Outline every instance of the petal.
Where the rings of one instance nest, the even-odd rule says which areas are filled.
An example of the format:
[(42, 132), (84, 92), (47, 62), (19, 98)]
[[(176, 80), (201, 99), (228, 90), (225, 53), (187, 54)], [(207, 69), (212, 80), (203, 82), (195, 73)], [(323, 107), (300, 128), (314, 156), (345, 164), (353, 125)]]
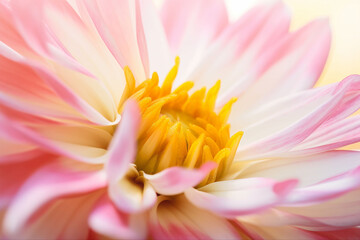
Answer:
[(326, 201), (333, 198), (337, 197), (353, 190), (360, 187), (360, 165), (359, 167), (342, 175), (337, 176), (323, 181), (317, 184), (312, 185), (307, 187), (296, 189), (289, 195), (287, 200), (283, 202), (286, 205), (297, 205), (314, 203)]
[[(1, 159), (5, 159), (5, 161), (1, 161), (0, 166), (0, 211), (6, 207), (11, 203), (16, 194), (27, 179), (42, 166), (54, 160), (54, 156), (44, 153), (38, 149), (36, 150), (27, 151), (19, 153), (9, 154), (2, 156), (1, 155)], [(19, 144), (14, 146), (19, 147)]]
[(56, 200), (49, 205), (44, 210), (44, 212), (32, 218), (30, 222), (27, 225), (15, 232), (8, 232), (8, 236), (11, 239), (80, 239), (86, 239), (89, 234), (89, 228), (87, 222), (88, 216), (94, 204), (102, 193), (100, 191), (83, 196), (66, 198)]
[(327, 121), (332, 118), (336, 118), (338, 106), (341, 106), (347, 94), (356, 92), (358, 95), (360, 88), (360, 76), (354, 75), (345, 79), (341, 82), (327, 87), (309, 90), (268, 104), (261, 107), (248, 114), (242, 119), (240, 118), (236, 123), (234, 119), (231, 123), (235, 130), (243, 125), (244, 135), (239, 146), (237, 154), (244, 160), (258, 158), (274, 157), (288, 152), (307, 138), (318, 128)]
[[(94, 108), (112, 121), (115, 118), (117, 106), (114, 105), (118, 103), (125, 85), (125, 80), (122, 70), (117, 63), (100, 38), (84, 24), (76, 13), (66, 1), (51, 1), (37, 0), (37, 5), (32, 1), (11, 1), (11, 8), (19, 30), (23, 37), (28, 43), (41, 57), (32, 57), (31, 60), (44, 64), (59, 77), (64, 85), (71, 89)], [(65, 24), (70, 27), (65, 28), (60, 24)], [(83, 90), (86, 85), (87, 91)], [(47, 61), (48, 58), (54, 61)], [(75, 32), (77, 37), (73, 37)]]
[(228, 18), (224, 1), (220, 0), (198, 0), (194, 1), (188, 0), (166, 0), (162, 7), (161, 14), (162, 20), (170, 47), (174, 50), (174, 55), (178, 55), (182, 59), (178, 76), (175, 81), (175, 85), (179, 84), (187, 80), (187, 76), (202, 58), (204, 53), (210, 44), (221, 32), (228, 24)]
[(341, 229), (358, 226), (360, 223), (359, 217), (360, 213), (359, 205), (360, 203), (360, 189), (358, 188), (331, 200), (309, 205), (296, 206), (282, 207), (278, 209), (281, 211), (298, 216), (307, 219), (317, 222), (319, 224), (307, 224), (308, 229), (318, 231), (328, 231)]
[(137, 137), (138, 129), (140, 121), (140, 111), (136, 102), (131, 100), (126, 103), (120, 124), (117, 129), (110, 145), (109, 150), (107, 154), (108, 159), (106, 165), (106, 170), (108, 178), (111, 183), (119, 181), (127, 171), (130, 163), (132, 163), (135, 159), (136, 153)]
[[(32, 216), (42, 207), (56, 198), (63, 196), (69, 196), (91, 192), (106, 186), (106, 180), (103, 172), (96, 170), (87, 170), (90, 165), (81, 164), (77, 167), (81, 170), (77, 170), (73, 169), (77, 166), (75, 162), (71, 161), (71, 171), (64, 163), (58, 162), (45, 166), (35, 172), (25, 183), (18, 192), (7, 211), (4, 222), (4, 227), (8, 233), (14, 233), (21, 229)], [(25, 201), (28, 204), (24, 204)]]
[(136, 10), (138, 2), (126, 0), (122, 1), (111, 0), (104, 4), (98, 0), (91, 0), (89, 1), (85, 1), (86, 8), (94, 24), (102, 39), (122, 68), (128, 65), (134, 74), (136, 79), (139, 81), (145, 80), (149, 73), (145, 71), (149, 68), (148, 67), (143, 54), (147, 54), (147, 49), (144, 49), (145, 45), (144, 44), (142, 24), (140, 16), (140, 12)]
[(175, 57), (171, 55), (169, 46), (165, 32), (164, 27), (162, 23), (156, 7), (152, 0), (140, 0), (139, 2), (144, 34), (147, 47), (149, 62), (149, 73), (157, 72), (159, 76), (160, 81), (165, 78), (169, 70), (172, 66)]
[(288, 30), (290, 22), (290, 13), (286, 6), (280, 1), (269, 1), (271, 2), (262, 4), (252, 9), (234, 23), (229, 24), (219, 36), (207, 49), (198, 65), (193, 69), (188, 78), (195, 81), (195, 84), (200, 87), (213, 85), (220, 78), (222, 82), (219, 97), (224, 97), (223, 93), (233, 90), (235, 85), (237, 91), (245, 90), (248, 85), (256, 80), (256, 75), (260, 74), (255, 67), (264, 52), (270, 49), (288, 34)]
[(258, 80), (245, 90), (236, 84), (228, 91), (224, 93), (223, 98), (219, 97), (219, 105), (225, 104), (232, 97), (239, 96), (239, 100), (236, 107), (243, 112), (266, 103), (272, 100), (304, 90), (312, 88), (321, 74), (329, 53), (331, 36), (329, 22), (325, 19), (321, 19), (312, 22), (296, 32), (289, 35), (273, 46), (259, 58), (255, 66), (255, 70)]
[(350, 228), (348, 229), (347, 229), (335, 231), (322, 232), (316, 233), (318, 235), (324, 238), (324, 239), (343, 240), (349, 240), (358, 238), (358, 237), (360, 234), (360, 229), (358, 228)]
[(308, 239), (321, 240), (325, 240), (328, 238), (323, 238), (313, 232), (307, 231), (303, 229), (291, 226), (271, 227), (266, 227), (247, 224), (244, 224), (248, 230), (249, 231), (255, 234), (256, 234), (257, 238), (255, 239), (265, 239), (288, 240), (291, 235), (291, 239), (307, 240)]
[[(97, 99), (97, 101), (104, 101), (107, 105), (112, 106), (114, 101), (117, 104), (120, 100), (123, 91), (125, 87), (125, 78), (122, 70), (96, 31), (86, 24), (74, 10), (66, 1), (48, 1), (43, 3), (43, 8), (44, 15), (42, 21), (45, 21), (47, 27), (51, 29), (53, 36), (61, 47), (61, 49), (50, 47), (52, 57), (56, 57), (63, 49), (64, 54), (68, 53), (75, 61), (86, 69), (92, 74), (85, 79), (86, 82), (93, 82), (96, 86), (97, 95), (88, 90), (87, 94), (93, 95), (92, 98), (98, 98), (100, 91), (102, 99)], [(64, 78), (65, 82), (82, 95), (81, 89), (71, 82)], [(81, 81), (80, 77), (74, 76), (72, 82)], [(113, 99), (105, 102), (105, 97), (110, 94)], [(67, 28), (63, 28), (63, 25), (67, 25)], [(74, 39), (74, 33), (77, 33)], [(83, 96), (85, 99), (87, 96)]]
[(290, 180), (279, 182), (270, 179), (260, 178), (249, 178), (247, 179), (243, 179), (224, 181), (212, 183), (197, 190), (195, 189), (190, 189), (185, 192), (186, 197), (196, 206), (208, 210), (226, 217), (236, 217), (242, 215), (255, 213), (278, 204), (282, 202), (298, 182), (295, 180)]
[(150, 229), (152, 237), (156, 239), (241, 239), (234, 227), (225, 219), (215, 215), (207, 211), (197, 208), (188, 202), (182, 195), (175, 198), (169, 198), (161, 196), (155, 206), (150, 213)]
[(24, 53), (30, 50), (28, 46), (17, 30), (16, 25), (12, 16), (11, 10), (10, 10), (8, 5), (4, 2), (1, 2), (0, 5), (0, 37), (0, 41), (22, 53)]
[[(79, 97), (76, 93), (62, 82), (62, 80), (48, 69), (33, 60), (27, 59), (4, 44), (0, 44), (0, 54), (8, 59), (6, 65), (18, 70), (19, 72), (28, 73), (23, 76), (29, 76), (29, 80), (34, 79), (38, 88), (40, 88), (40, 93), (49, 88), (52, 89), (44, 92), (49, 96), (49, 92), (53, 94), (54, 93), (62, 100), (67, 103), (89, 119), (91, 121), (105, 125), (113, 124), (113, 122), (108, 120), (102, 115), (92, 106), (83, 99)], [(9, 98), (2, 97), (3, 102), (10, 107), (17, 108), (27, 113), (31, 112), (25, 109), (22, 104)], [(34, 113), (37, 114), (47, 114), (47, 111), (53, 112), (51, 106), (46, 109), (46, 111)], [(19, 81), (28, 80), (19, 75), (16, 82), (12, 83), (13, 84)], [(20, 85), (16, 94), (20, 92), (24, 92), (23, 85)], [(57, 109), (59, 106), (52, 107)], [(13, 75), (15, 72), (12, 72)]]
[(137, 171), (133, 165), (128, 171), (124, 177), (116, 182), (110, 182), (109, 187), (109, 195), (111, 199), (118, 209), (124, 212), (129, 213), (135, 213), (144, 211), (148, 209), (154, 205), (156, 201), (157, 196), (155, 191), (148, 181), (139, 175), (138, 171)]
[(269, 178), (281, 181), (291, 178), (299, 179), (299, 186), (304, 187), (309, 186), (350, 171), (360, 166), (360, 153), (355, 151), (331, 151), (323, 153), (304, 157), (279, 159), (274, 159), (256, 162), (241, 172), (234, 178), (249, 178), (258, 177)]
[[(173, 49), (182, 50), (183, 45), (187, 44), (190, 39), (192, 44), (188, 50), (197, 49), (200, 43), (208, 43), (215, 38), (228, 23), (226, 7), (223, 1), (213, 1), (215, 0), (207, 1), (201, 0), (193, 1), (187, 0), (183, 1), (177, 0), (166, 0), (162, 7), (161, 14), (164, 27), (170, 44)], [(215, 10), (217, 14), (213, 14)]]
[(117, 239), (145, 239), (147, 230), (146, 227), (145, 217), (141, 215), (127, 215), (123, 213), (118, 211), (107, 197), (104, 197), (95, 207), (92, 211), (89, 217), (89, 224), (91, 228), (99, 234), (112, 238)]
[(216, 165), (214, 162), (209, 162), (204, 164), (198, 169), (188, 169), (177, 167), (172, 167), (164, 170), (156, 174), (151, 175), (144, 173), (144, 177), (148, 180), (157, 193), (164, 195), (174, 195), (179, 194), (183, 192), (189, 188), (194, 187), (201, 182), (203, 178), (207, 176), (210, 172)]
[(46, 81), (38, 76), (35, 70), (21, 61), (25, 61), (23, 57), (11, 49), (7, 46), (0, 42), (0, 80), (1, 84), (0, 91), (0, 100), (1, 104), (25, 113), (35, 115), (39, 115), (44, 117), (73, 118), (79, 118), (73, 110), (62, 101), (52, 88), (46, 84)]
[[(103, 163), (106, 157), (104, 149), (87, 147), (82, 149), (80, 145), (72, 144), (60, 143), (50, 139), (47, 139), (28, 127), (23, 125), (4, 115), (0, 111), (0, 137), (3, 138), (8, 139), (18, 144), (29, 144), (32, 146), (37, 146), (44, 150), (74, 159), (78, 160), (78, 161), (92, 164)], [(90, 155), (91, 157), (78, 154), (80, 149), (80, 153), (86, 151), (84, 150), (91, 151)]]

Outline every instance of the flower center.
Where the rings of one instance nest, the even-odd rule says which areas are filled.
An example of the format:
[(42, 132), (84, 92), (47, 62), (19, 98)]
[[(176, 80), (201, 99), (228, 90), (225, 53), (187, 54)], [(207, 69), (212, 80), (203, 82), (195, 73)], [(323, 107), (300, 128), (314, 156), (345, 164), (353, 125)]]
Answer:
[(214, 110), (215, 103), (220, 86), (219, 80), (207, 93), (205, 87), (190, 94), (189, 90), (194, 86), (193, 82), (186, 82), (172, 91), (172, 86), (177, 74), (179, 66), (179, 58), (176, 58), (174, 67), (170, 70), (161, 87), (159, 85), (159, 78), (156, 72), (152, 75), (151, 79), (146, 80), (136, 87), (134, 76), (128, 67), (124, 68), (127, 85), (122, 102), (128, 98), (135, 99), (139, 104), (142, 115), (142, 119), (138, 136), (138, 149), (135, 164), (138, 170), (150, 174), (156, 173), (170, 167), (177, 166), (189, 168), (199, 168), (204, 162), (215, 161), (219, 165), (199, 185), (204, 185), (218, 180), (224, 177), (228, 171), (235, 155), (239, 143), (242, 136), (242, 132), (237, 133), (230, 137), (230, 126), (227, 122), (232, 105), (236, 100), (235, 98), (229, 101), (217, 114)]

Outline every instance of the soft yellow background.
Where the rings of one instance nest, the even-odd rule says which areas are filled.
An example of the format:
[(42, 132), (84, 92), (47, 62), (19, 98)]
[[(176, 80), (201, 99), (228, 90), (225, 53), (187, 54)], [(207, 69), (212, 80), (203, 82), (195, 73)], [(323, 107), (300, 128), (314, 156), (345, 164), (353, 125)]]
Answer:
[[(321, 17), (329, 17), (332, 30), (332, 45), (329, 58), (324, 71), (318, 83), (318, 86), (339, 81), (351, 74), (360, 74), (360, 0), (283, 0), (292, 10), (293, 16), (291, 28), (296, 29), (316, 18)], [(226, 0), (230, 14), (231, 19), (235, 19), (249, 8), (257, 3), (261, 2), (261, 0)]]

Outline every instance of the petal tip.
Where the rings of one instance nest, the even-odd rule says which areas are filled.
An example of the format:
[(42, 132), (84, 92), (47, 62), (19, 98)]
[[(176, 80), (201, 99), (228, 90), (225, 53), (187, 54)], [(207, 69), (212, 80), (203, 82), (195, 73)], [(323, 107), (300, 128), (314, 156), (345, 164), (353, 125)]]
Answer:
[(276, 194), (281, 195), (286, 195), (291, 191), (297, 186), (299, 181), (296, 179), (291, 179), (281, 182), (277, 183), (273, 186), (273, 190)]

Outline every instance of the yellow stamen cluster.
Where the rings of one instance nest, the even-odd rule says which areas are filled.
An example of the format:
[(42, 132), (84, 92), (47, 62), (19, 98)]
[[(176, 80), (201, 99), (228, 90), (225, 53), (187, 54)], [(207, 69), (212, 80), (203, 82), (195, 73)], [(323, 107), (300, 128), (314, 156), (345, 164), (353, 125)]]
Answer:
[(175, 64), (168, 74), (160, 88), (159, 84), (159, 78), (156, 72), (152, 75), (151, 79), (146, 80), (136, 87), (134, 76), (128, 67), (124, 68), (127, 85), (123, 101), (128, 98), (136, 99), (139, 104), (142, 114), (142, 118), (138, 138), (138, 151), (135, 163), (138, 170), (151, 174), (156, 173), (173, 166), (180, 166), (188, 168), (199, 168), (204, 162), (215, 161), (219, 165), (199, 185), (204, 185), (221, 179), (228, 171), (235, 155), (236, 150), (242, 136), (242, 132), (237, 133), (230, 137), (230, 126), (227, 122), (232, 106), (236, 99), (230, 100), (218, 113), (214, 113), (215, 102), (220, 86), (220, 80), (206, 93), (205, 87), (189, 95), (189, 90), (194, 86), (193, 82), (186, 82), (172, 91), (172, 86), (177, 74), (179, 66), (179, 58), (176, 58)]

